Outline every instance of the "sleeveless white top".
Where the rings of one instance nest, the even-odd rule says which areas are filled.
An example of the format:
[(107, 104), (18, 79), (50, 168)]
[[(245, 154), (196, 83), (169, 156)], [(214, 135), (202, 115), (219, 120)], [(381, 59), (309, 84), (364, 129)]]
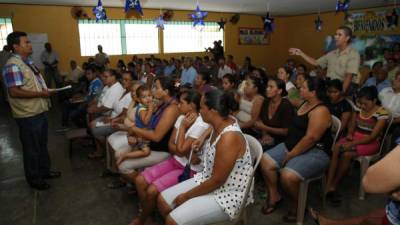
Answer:
[[(213, 192), (216, 202), (220, 205), (224, 212), (228, 214), (231, 219), (235, 218), (239, 212), (240, 207), (248, 184), (249, 184), (248, 179), (250, 179), (253, 169), (249, 146), (246, 139), (246, 150), (242, 158), (237, 159), (235, 164), (228, 178), (224, 184)], [(227, 126), (223, 130), (215, 140), (214, 143), (210, 143), (212, 135), (210, 137), (206, 142), (204, 148), (203, 148), (205, 152), (204, 167), (203, 171), (194, 175), (195, 182), (199, 185), (211, 177), (213, 170), (216, 151), (216, 145), (219, 141), (221, 135), (227, 132), (238, 132), (242, 133), (238, 124), (236, 122), (231, 125)], [(253, 203), (253, 187), (251, 187), (248, 200), (247, 200), (246, 204)]]
[(249, 122), (247, 121), (251, 120), (251, 113), (254, 103), (255, 98), (254, 97), (252, 101), (245, 100), (243, 96), (240, 100), (240, 104), (239, 111), (236, 115), (236, 117), (239, 121), (244, 123), (245, 122)]

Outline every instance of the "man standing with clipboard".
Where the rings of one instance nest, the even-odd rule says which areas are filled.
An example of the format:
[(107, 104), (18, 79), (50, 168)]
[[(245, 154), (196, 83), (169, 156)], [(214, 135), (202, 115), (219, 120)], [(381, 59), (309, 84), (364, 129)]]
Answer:
[(51, 187), (44, 179), (57, 178), (61, 176), (61, 172), (50, 171), (50, 159), (47, 147), (48, 137), (48, 119), (47, 112), (49, 109), (49, 97), (55, 92), (49, 91), (43, 78), (38, 69), (30, 58), (32, 51), (32, 46), (25, 33), (16, 31), (11, 33), (7, 36), (7, 45), (11, 47), (13, 54), (6, 64), (3, 69), (3, 79), (8, 92), (9, 100), (13, 115), (19, 128), (19, 135), (23, 150), (23, 157), (25, 176), (28, 183), (32, 188), (39, 190), (45, 190)]

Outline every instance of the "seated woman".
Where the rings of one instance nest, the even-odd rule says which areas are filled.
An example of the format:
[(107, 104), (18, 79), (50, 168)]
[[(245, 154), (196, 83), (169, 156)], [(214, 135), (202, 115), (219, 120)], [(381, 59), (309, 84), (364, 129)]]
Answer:
[[(234, 118), (230, 117), (230, 113), (238, 109), (238, 103), (236, 102), (232, 93), (225, 93), (219, 90), (212, 90), (204, 95), (201, 102), (201, 115), (205, 122), (209, 123), (213, 128), (213, 132), (211, 136), (204, 145), (203, 150), (205, 152), (204, 165), (204, 169), (192, 178), (176, 185), (162, 192), (158, 199), (158, 204), (160, 211), (166, 218), (166, 225), (179, 224), (193, 225), (196, 224), (209, 224), (224, 221), (237, 216), (241, 204), (253, 170), (249, 146)], [(246, 204), (252, 201), (252, 193), (251, 196)]]
[[(132, 100), (128, 107), (126, 111), (126, 116), (117, 118), (112, 120), (111, 125), (116, 132), (110, 135), (107, 139), (107, 145), (109, 145), (107, 156), (111, 158), (108, 162), (108, 167), (113, 171), (111, 172), (116, 172), (118, 169), (115, 162), (115, 157), (119, 157), (122, 154), (131, 150), (131, 147), (128, 142), (128, 129), (135, 125), (135, 108), (137, 100), (136, 96), (136, 92), (137, 88), (141, 85), (139, 81), (137, 81), (130, 87), (130, 94)], [(115, 185), (110, 185), (111, 188), (119, 187), (123, 185), (121, 182), (112, 182), (117, 184)], [(114, 149), (119, 149), (114, 155)]]
[(301, 97), (305, 100), (303, 105), (298, 109), (288, 130), (286, 141), (265, 152), (261, 161), (262, 174), (264, 175), (269, 198), (261, 209), (264, 214), (269, 214), (273, 212), (281, 202), (282, 198), (278, 190), (278, 173), (280, 170), (280, 180), (284, 190), (288, 192), (292, 200), (291, 210), (284, 217), (284, 222), (295, 222), (299, 188), (300, 182), (307, 179), (323, 174), (330, 161), (328, 152), (330, 151), (332, 143), (332, 138), (330, 129), (331, 123), (331, 115), (328, 108), (324, 106), (321, 100), (326, 94), (324, 84), (316, 79), (307, 79), (300, 90)]
[(290, 72), (288, 68), (284, 67), (280, 67), (278, 70), (278, 72), (277, 77), (285, 82), (286, 86), (286, 90), (288, 93), (288, 98), (291, 102), (295, 100), (298, 100), (300, 96), (299, 97), (299, 92), (295, 85), (290, 81)]
[(292, 122), (294, 111), (293, 107), (289, 101), (285, 98), (284, 98), (287, 94), (285, 87), (285, 82), (280, 79), (276, 78), (271, 78), (268, 82), (266, 90), (267, 99), (265, 99), (262, 108), (260, 115), (261, 122), (260, 120), (255, 123), (255, 127), (263, 132), (263, 134), (260, 142), (262, 144), (264, 151), (267, 150), (284, 141), (286, 136), (288, 132), (288, 128)]
[(261, 79), (254, 76), (248, 76), (245, 82), (244, 92), (240, 99), (240, 107), (235, 117), (238, 119), (238, 123), (243, 132), (255, 135), (257, 135), (254, 129), (252, 129), (255, 123), (259, 118), (259, 117), (264, 99), (263, 94), (264, 96), (265, 89), (263, 81)]
[(330, 80), (327, 85), (327, 94), (329, 98), (328, 102), (326, 102), (326, 104), (332, 115), (336, 116), (341, 122), (341, 129), (340, 134), (342, 134), (342, 132), (347, 130), (351, 117), (353, 109), (349, 102), (346, 100), (343, 94), (343, 89), (342, 82), (337, 79), (333, 79), (335, 80)]
[[(174, 124), (179, 115), (179, 111), (176, 100), (174, 97), (177, 92), (173, 78), (161, 76), (156, 79), (154, 83), (155, 85), (153, 89), (153, 97), (161, 102), (153, 114), (153, 117), (149, 129), (145, 128), (139, 128), (135, 126), (130, 127), (128, 131), (130, 136), (141, 137), (150, 141), (149, 147), (151, 151), (150, 155), (144, 158), (134, 159), (126, 159), (121, 162), (118, 167), (119, 171), (123, 174), (125, 178), (133, 183), (137, 174), (136, 169), (150, 166), (165, 160), (169, 156), (167, 147), (169, 139), (173, 129)], [(116, 156), (122, 157), (118, 152), (118, 149), (114, 149), (116, 152)]]
[[(147, 221), (151, 220), (149, 216), (156, 206), (157, 195), (164, 190), (178, 183), (179, 177), (184, 171), (185, 165), (190, 162), (188, 159), (191, 151), (193, 142), (197, 139), (208, 129), (209, 125), (203, 121), (199, 114), (201, 95), (197, 92), (192, 90), (188, 92), (183, 93), (180, 98), (179, 108), (181, 113), (176, 122), (168, 145), (170, 152), (173, 156), (162, 162), (151, 167), (146, 168), (136, 179), (135, 182), (136, 186), (143, 210), (137, 219), (135, 219), (131, 224), (143, 224)], [(190, 176), (202, 170), (202, 164), (201, 162), (202, 156), (195, 153), (192, 157), (191, 162), (191, 167)]]
[(98, 158), (103, 156), (104, 137), (110, 134), (114, 131), (110, 123), (113, 118), (115, 118), (121, 114), (123, 110), (123, 108), (127, 108), (131, 101), (131, 97), (129, 93), (129, 89), (132, 84), (132, 78), (129, 74), (125, 74), (121, 85), (118, 80), (120, 74), (113, 70), (106, 70), (104, 73), (106, 84), (108, 87), (101, 99), (98, 101), (97, 105), (93, 105), (88, 108), (88, 112), (102, 115), (89, 123), (89, 127), (95, 139), (96, 147), (96, 151), (91, 154), (89, 154), (89, 158)]
[(388, 112), (378, 104), (378, 94), (375, 87), (364, 87), (357, 93), (357, 100), (360, 108), (355, 108), (347, 134), (347, 136), (339, 140), (334, 149), (328, 175), (327, 186), (328, 197), (334, 204), (339, 204), (340, 200), (335, 192), (340, 181), (347, 172), (352, 160), (358, 156), (372, 155), (378, 152), (380, 144), (380, 136), (385, 128), (388, 117)]
[(236, 90), (237, 86), (237, 84), (236, 80), (235, 75), (231, 74), (225, 74), (222, 79), (222, 87), (224, 91), (235, 90)]
[(209, 84), (210, 82), (210, 76), (209, 72), (205, 71), (201, 71), (199, 72), (198, 72), (196, 77), (195, 80), (195, 86), (196, 90), (202, 94), (203, 94), (215, 88), (213, 86)]

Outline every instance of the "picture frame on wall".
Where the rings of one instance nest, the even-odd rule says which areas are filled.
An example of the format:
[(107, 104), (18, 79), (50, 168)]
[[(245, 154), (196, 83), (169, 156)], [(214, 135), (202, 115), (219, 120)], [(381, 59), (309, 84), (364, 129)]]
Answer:
[(239, 45), (269, 45), (270, 43), (270, 35), (267, 33), (265, 33), (265, 30), (261, 28), (256, 28), (240, 27), (239, 30)]

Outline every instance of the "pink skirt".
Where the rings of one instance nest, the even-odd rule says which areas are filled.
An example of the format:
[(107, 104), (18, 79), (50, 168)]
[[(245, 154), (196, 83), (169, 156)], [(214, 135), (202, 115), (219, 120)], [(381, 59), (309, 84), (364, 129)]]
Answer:
[[(151, 167), (146, 168), (141, 174), (145, 179), (148, 184), (153, 184), (157, 189), (160, 192), (174, 185), (178, 184), (178, 177), (182, 174), (184, 170), (184, 166), (179, 163), (173, 156), (172, 156), (164, 161)], [(194, 173), (192, 170), (191, 177), (193, 177)]]
[[(358, 156), (364, 156), (376, 154), (378, 151), (380, 146), (380, 142), (377, 140), (375, 140), (367, 144), (360, 144), (355, 146), (355, 150), (356, 150)], [(366, 136), (366, 135), (359, 132), (355, 132), (353, 135), (353, 141), (359, 140)], [(346, 140), (346, 138), (341, 138), (338, 143), (341, 144), (342, 144), (349, 141)]]

